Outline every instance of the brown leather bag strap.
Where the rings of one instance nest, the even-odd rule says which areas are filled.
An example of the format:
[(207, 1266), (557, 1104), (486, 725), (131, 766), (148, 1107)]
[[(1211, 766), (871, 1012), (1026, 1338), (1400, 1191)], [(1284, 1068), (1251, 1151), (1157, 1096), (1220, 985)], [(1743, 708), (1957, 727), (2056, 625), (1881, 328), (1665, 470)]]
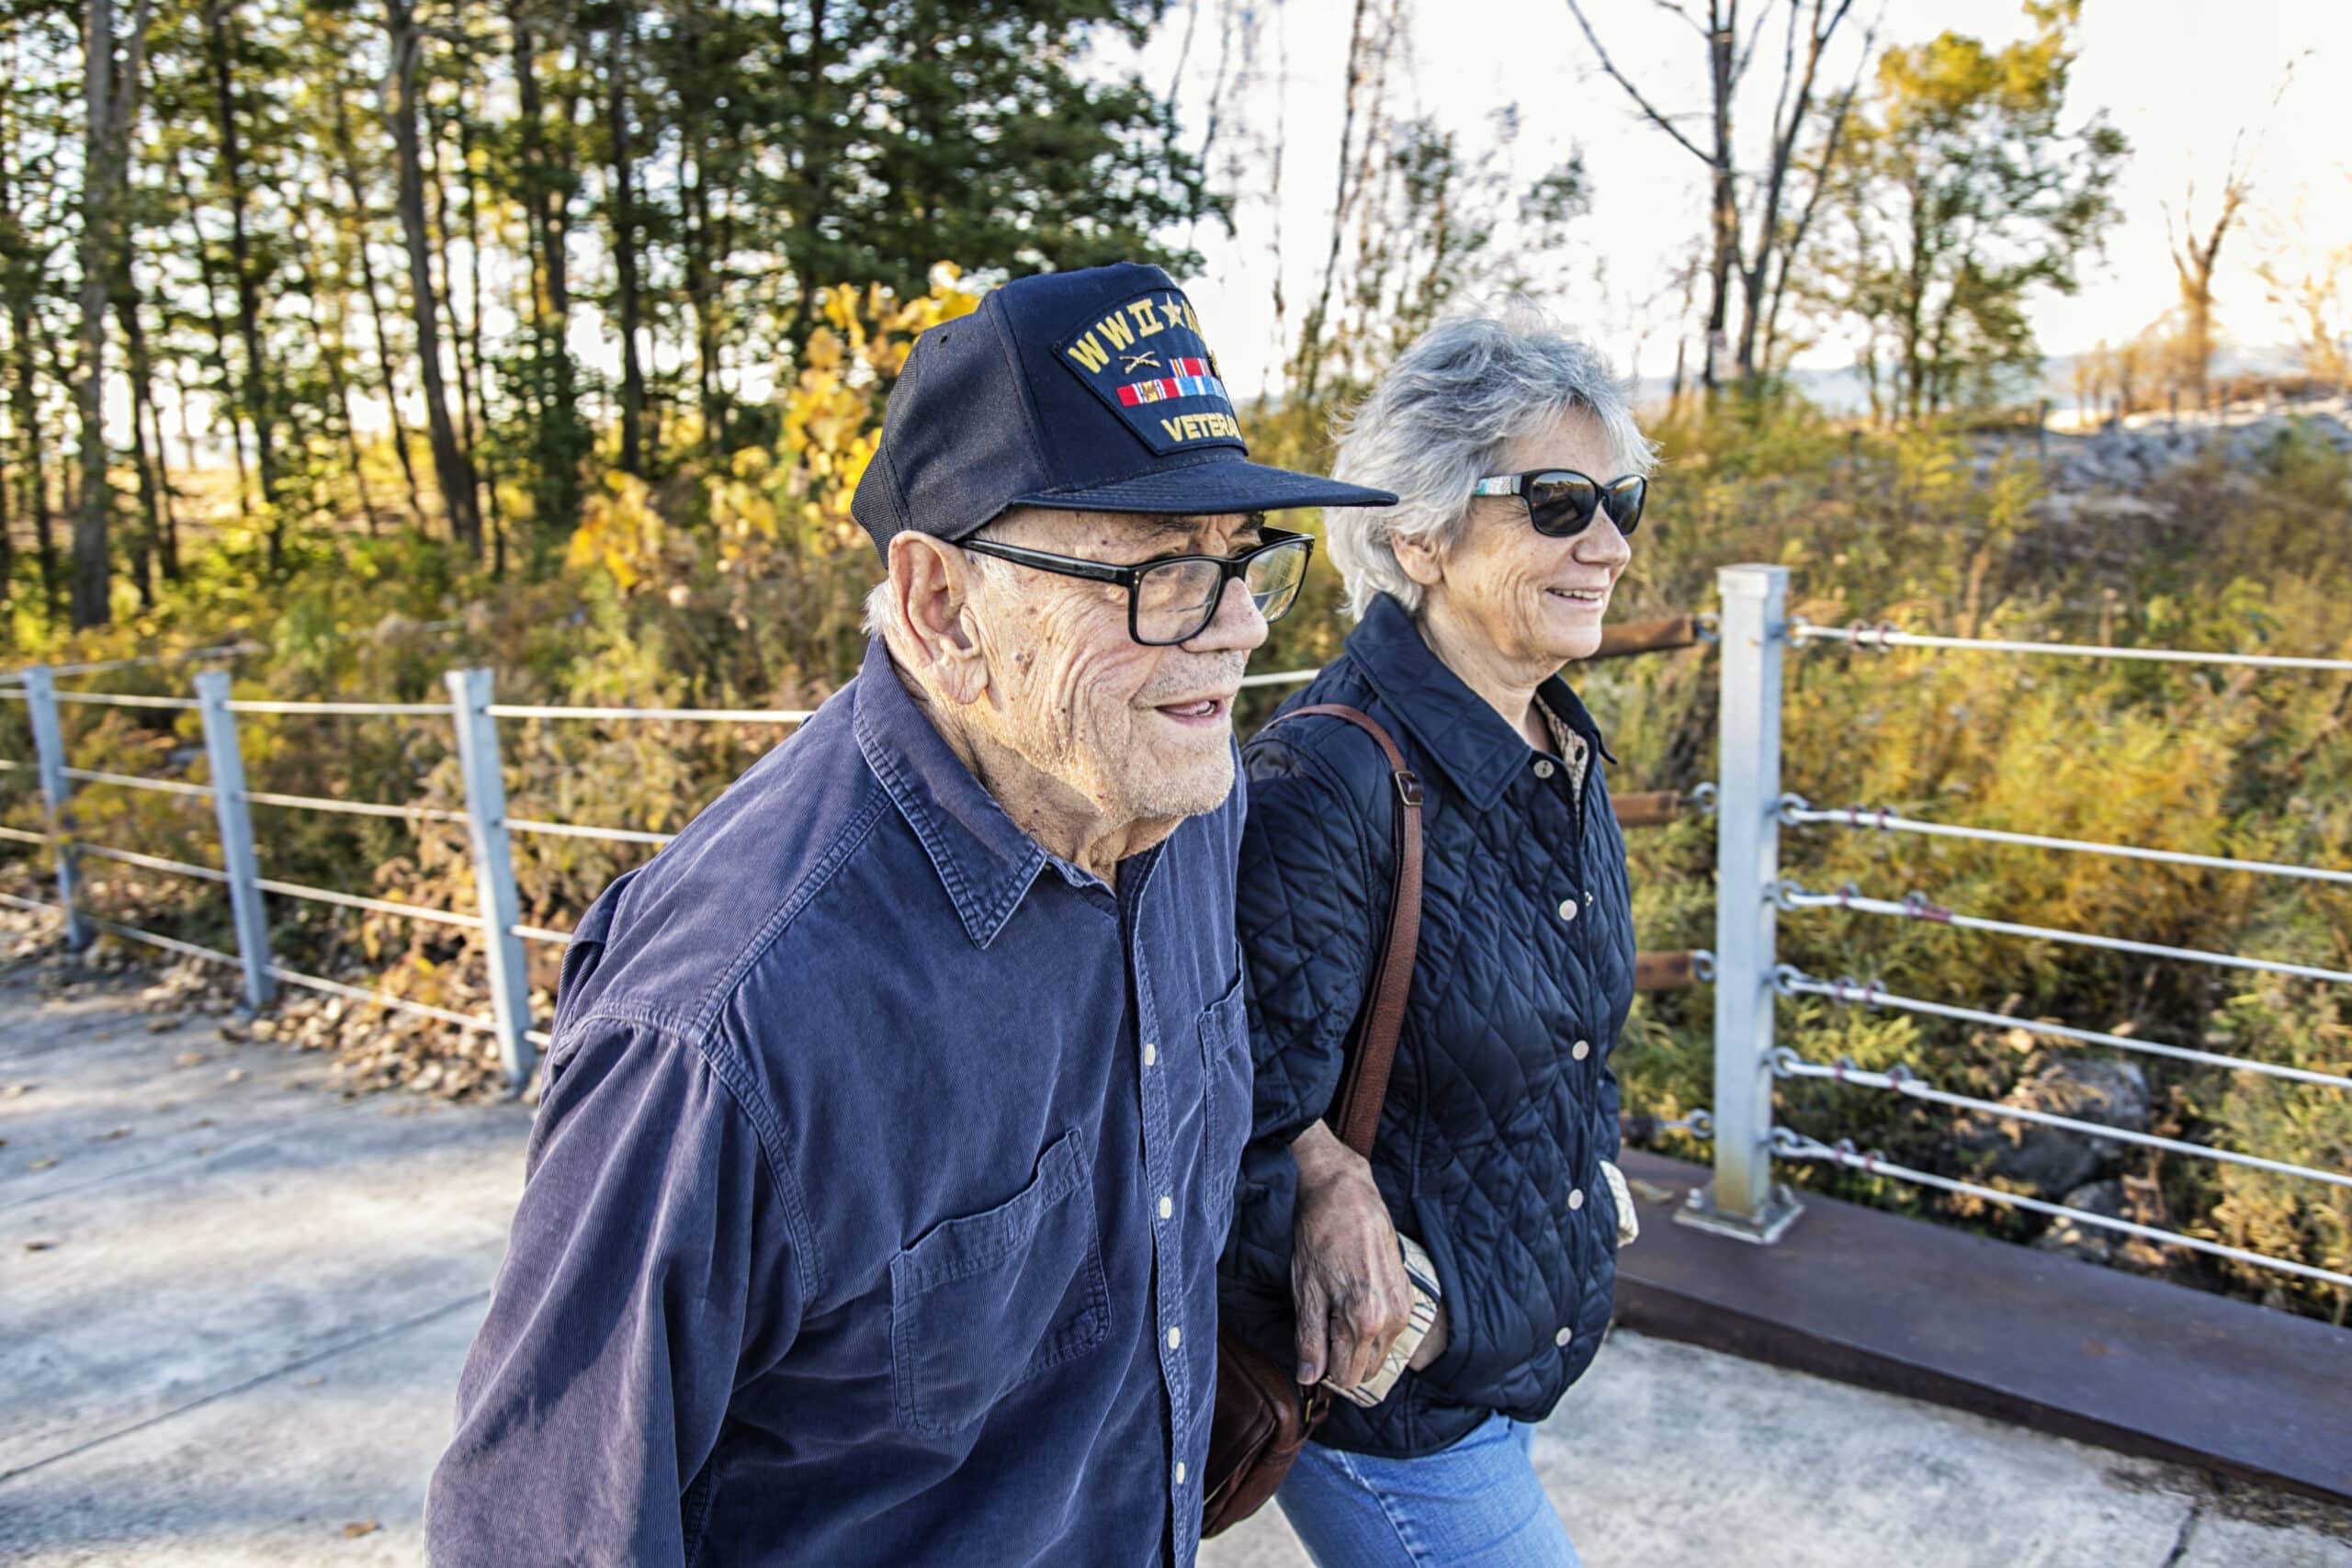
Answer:
[(1381, 747), (1391, 769), (1396, 794), (1396, 877), (1385, 942), (1375, 966), (1357, 1038), (1335, 1106), (1337, 1130), (1342, 1141), (1363, 1157), (1370, 1159), (1405, 1015), (1417, 950), (1422, 896), (1422, 785), (1386, 731), (1365, 713), (1343, 705), (1308, 705), (1279, 715), (1266, 728), (1306, 716), (1331, 716), (1365, 732)]

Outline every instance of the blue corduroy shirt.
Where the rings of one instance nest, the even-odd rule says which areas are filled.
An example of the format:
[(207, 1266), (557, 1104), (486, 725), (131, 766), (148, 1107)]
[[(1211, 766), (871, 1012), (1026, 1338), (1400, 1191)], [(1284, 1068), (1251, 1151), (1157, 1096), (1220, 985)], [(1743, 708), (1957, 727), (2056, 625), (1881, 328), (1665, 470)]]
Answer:
[(875, 646), (858, 677), (649, 863), (604, 893), (570, 944), (523, 1197), (488, 1316), (461, 1375), (457, 1435), (433, 1477), (426, 1513), (430, 1558), (447, 1568), (498, 1564), (1192, 1564), (1215, 1382), (1216, 1268), (1250, 1114), (1250, 1060), (1233, 909), (1242, 792), (1120, 866), (1115, 892), (1027, 838), (956, 758)]

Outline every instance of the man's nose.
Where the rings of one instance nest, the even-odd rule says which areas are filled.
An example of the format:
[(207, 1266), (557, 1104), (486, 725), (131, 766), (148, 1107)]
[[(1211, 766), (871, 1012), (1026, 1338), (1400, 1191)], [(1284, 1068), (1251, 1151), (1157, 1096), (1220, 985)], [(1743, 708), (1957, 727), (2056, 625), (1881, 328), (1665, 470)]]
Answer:
[(1270, 629), (1244, 580), (1236, 578), (1226, 581), (1217, 608), (1208, 626), (1182, 646), (1193, 651), (1252, 650), (1263, 644)]

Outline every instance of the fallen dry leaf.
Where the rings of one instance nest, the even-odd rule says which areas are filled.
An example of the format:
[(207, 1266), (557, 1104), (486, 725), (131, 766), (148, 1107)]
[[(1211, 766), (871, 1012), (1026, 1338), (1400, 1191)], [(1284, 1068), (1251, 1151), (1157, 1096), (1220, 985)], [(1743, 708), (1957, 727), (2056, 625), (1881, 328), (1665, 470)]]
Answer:
[(344, 1526), (341, 1534), (346, 1539), (356, 1539), (374, 1533), (380, 1528), (378, 1522), (373, 1520), (364, 1520), (348, 1523)]
[(115, 1141), (130, 1135), (133, 1130), (130, 1126), (121, 1126), (94, 1136), (92, 1141), (96, 1142)]
[(199, 1051), (188, 1051), (181, 1054), (175, 1058), (174, 1066), (184, 1068), (201, 1065), (209, 1059), (206, 1053)]
[(26, 1241), (23, 1245), (26, 1251), (38, 1252), (52, 1249), (59, 1244), (52, 1238), (38, 1238)]
[(59, 1156), (50, 1156), (34, 1160), (28, 1163), (28, 1169), (36, 1172), (51, 1168), (60, 1163)]

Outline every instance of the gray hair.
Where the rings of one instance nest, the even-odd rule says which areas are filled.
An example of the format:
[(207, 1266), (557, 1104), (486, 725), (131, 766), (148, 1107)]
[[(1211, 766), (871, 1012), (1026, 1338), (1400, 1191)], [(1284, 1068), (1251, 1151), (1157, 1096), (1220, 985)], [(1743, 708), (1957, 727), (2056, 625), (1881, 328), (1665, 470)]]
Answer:
[(1498, 315), (1458, 318), (1433, 326), (1408, 346), (1340, 429), (1333, 479), (1392, 491), (1400, 497), (1395, 507), (1335, 509), (1324, 515), (1328, 548), (1346, 584), (1350, 614), (1360, 619), (1384, 592), (1415, 613), (1421, 607), (1421, 588), (1400, 567), (1394, 548), (1396, 539), (1426, 538), (1446, 552), (1459, 540), (1476, 481), (1486, 475), (1506, 444), (1575, 410), (1595, 418), (1615, 454), (1618, 473), (1650, 473), (1657, 451), (1634, 423), (1628, 389), (1596, 349), (1564, 334), (1545, 314), (1530, 303), (1514, 300)]
[[(865, 600), (862, 629), (868, 637), (882, 637), (888, 643), (894, 637), (903, 638), (908, 633), (889, 580), (886, 556), (883, 579), (870, 589)], [(993, 582), (1008, 578), (1021, 569), (994, 558), (968, 553), (966, 558), (967, 570), (976, 581)], [(970, 537), (993, 537), (1000, 518), (974, 531)]]

